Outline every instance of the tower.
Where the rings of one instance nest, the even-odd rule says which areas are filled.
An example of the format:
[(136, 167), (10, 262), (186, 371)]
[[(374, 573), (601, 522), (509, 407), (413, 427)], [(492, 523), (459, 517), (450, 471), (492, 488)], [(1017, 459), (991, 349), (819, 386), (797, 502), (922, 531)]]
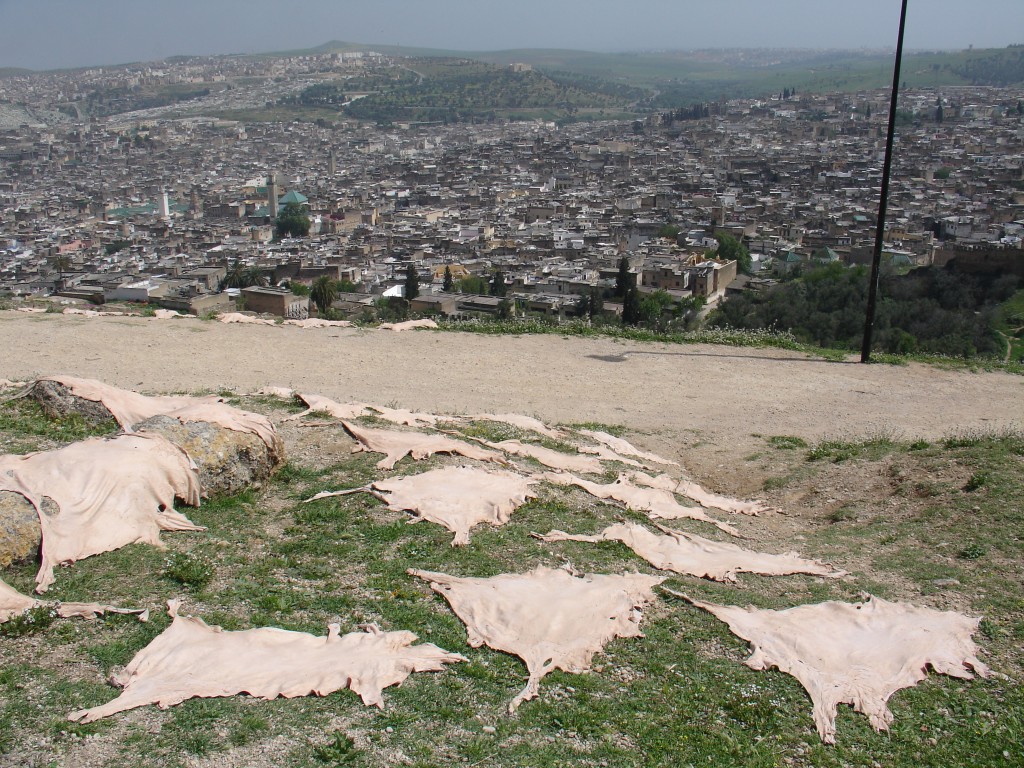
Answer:
[(328, 161), (328, 175), (332, 177), (336, 175), (336, 159), (335, 154), (332, 149), (329, 154)]
[(278, 196), (277, 175), (275, 172), (271, 172), (267, 180), (268, 209), (270, 217), (275, 220), (278, 216)]
[(162, 188), (159, 206), (159, 215), (161, 219), (166, 220), (170, 219), (169, 200), (166, 188)]

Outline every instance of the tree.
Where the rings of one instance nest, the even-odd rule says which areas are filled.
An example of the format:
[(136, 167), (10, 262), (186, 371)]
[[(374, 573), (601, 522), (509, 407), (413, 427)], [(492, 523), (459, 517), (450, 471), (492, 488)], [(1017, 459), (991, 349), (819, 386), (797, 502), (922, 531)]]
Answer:
[(638, 289), (634, 287), (629, 287), (626, 291), (624, 295), (622, 321), (623, 325), (637, 325), (641, 319), (641, 306)]
[(630, 269), (629, 260), (626, 256), (622, 256), (619, 261), (618, 266), (618, 272), (616, 278), (615, 297), (625, 297), (629, 288), (633, 282), (629, 270)]
[(487, 295), (489, 292), (489, 283), (483, 277), (471, 275), (463, 278), (459, 282), (459, 289), (461, 293), (481, 295)]
[(445, 267), (442, 288), (443, 292), (449, 293), (453, 291), (454, 287), (454, 280), (451, 271), (450, 266), (446, 265)]
[(295, 281), (290, 281), (288, 286), (291, 293), (298, 296), (310, 296), (310, 287), (303, 283)]
[(658, 232), (658, 237), (674, 241), (676, 240), (680, 232), (680, 228), (668, 222), (660, 228)]
[(312, 284), (310, 291), (310, 297), (316, 306), (319, 314), (322, 315), (326, 314), (337, 297), (337, 282), (328, 275), (320, 275)]
[(718, 258), (728, 261), (736, 261), (738, 270), (741, 274), (751, 274), (752, 262), (749, 251), (745, 245), (739, 240), (726, 232), (719, 232), (714, 235), (719, 244), (717, 251)]
[(269, 282), (267, 277), (261, 269), (255, 265), (245, 270), (245, 278), (244, 278), (246, 287), (251, 286), (267, 286)]
[(290, 237), (304, 237), (309, 234), (310, 224), (305, 207), (296, 203), (288, 203), (275, 221), (277, 238)]
[(500, 297), (504, 297), (507, 292), (507, 285), (502, 271), (498, 270), (494, 275), (491, 282), (491, 294)]
[(63, 276), (64, 272), (70, 271), (73, 265), (70, 257), (65, 254), (60, 254), (52, 257), (50, 261), (52, 268), (58, 270), (59, 281), (63, 284)]
[(941, 97), (937, 97), (936, 104), (936, 108), (935, 117), (936, 123), (941, 124), (943, 121), (944, 115), (942, 103)]
[(598, 286), (593, 286), (584, 293), (580, 295), (575, 306), (577, 315), (581, 317), (586, 316), (592, 319), (602, 313), (603, 309), (604, 299), (602, 290)]
[(507, 298), (503, 298), (499, 303), (497, 307), (497, 319), (510, 319), (513, 315), (513, 303)]
[(414, 264), (410, 263), (407, 266), (405, 276), (405, 298), (408, 302), (419, 296), (419, 279)]
[(865, 116), (866, 120), (871, 118), (871, 106), (869, 103), (866, 107)]
[(253, 286), (266, 286), (268, 282), (267, 278), (260, 268), (255, 266), (249, 267), (245, 266), (240, 260), (236, 260), (229, 268), (225, 277), (221, 282), (221, 289), (228, 288), (243, 288)]

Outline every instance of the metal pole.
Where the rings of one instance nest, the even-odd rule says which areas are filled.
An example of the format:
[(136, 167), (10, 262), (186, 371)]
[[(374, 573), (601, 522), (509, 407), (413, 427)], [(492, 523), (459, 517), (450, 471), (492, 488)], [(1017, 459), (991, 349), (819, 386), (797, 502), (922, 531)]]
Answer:
[(874, 247), (861, 355), (861, 363), (870, 362), (880, 268), (884, 237), (888, 192), (891, 169), (901, 65), (907, 7), (908, 0), (902, 0), (902, 3), (888, 121), (888, 130), (884, 160), (882, 182)]

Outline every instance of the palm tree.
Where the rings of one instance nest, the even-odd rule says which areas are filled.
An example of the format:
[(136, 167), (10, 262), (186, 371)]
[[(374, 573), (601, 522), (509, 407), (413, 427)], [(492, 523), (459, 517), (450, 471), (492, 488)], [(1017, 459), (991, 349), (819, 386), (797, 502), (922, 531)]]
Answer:
[(325, 315), (337, 297), (337, 283), (327, 275), (322, 275), (313, 281), (310, 291), (310, 297), (316, 306), (320, 315)]
[(256, 286), (263, 287), (268, 285), (268, 280), (266, 276), (259, 267), (254, 266), (245, 270), (245, 285), (242, 287)]
[(228, 270), (226, 275), (221, 283), (221, 288), (241, 288), (247, 285), (245, 282), (247, 269), (240, 260), (236, 260)]
[(59, 277), (59, 282), (63, 284), (63, 273), (72, 269), (72, 260), (67, 254), (61, 254), (52, 257), (51, 262), (51, 266), (58, 271)]

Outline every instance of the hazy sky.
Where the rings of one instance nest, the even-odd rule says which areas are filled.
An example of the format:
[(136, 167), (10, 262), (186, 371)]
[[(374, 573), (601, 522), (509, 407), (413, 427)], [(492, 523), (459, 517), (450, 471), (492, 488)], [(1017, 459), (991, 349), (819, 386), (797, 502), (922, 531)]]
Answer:
[[(251, 53), (310, 47), (332, 40), (470, 50), (489, 50), (524, 47), (567, 48), (606, 51), (708, 47), (895, 48), (900, 0), (543, 0), (203, 0), (0, 0), (0, 65), (42, 69), (153, 60), (179, 54)], [(1024, 42), (1024, 0), (909, 0), (906, 47), (914, 49), (997, 47)]]

